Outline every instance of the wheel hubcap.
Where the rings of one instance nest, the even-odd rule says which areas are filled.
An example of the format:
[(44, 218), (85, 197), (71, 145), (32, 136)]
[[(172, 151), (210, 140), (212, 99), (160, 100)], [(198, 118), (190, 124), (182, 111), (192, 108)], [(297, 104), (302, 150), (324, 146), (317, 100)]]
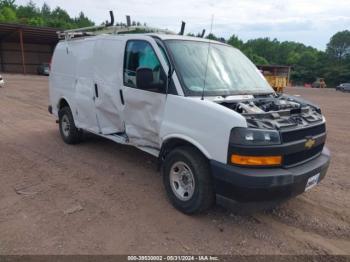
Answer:
[(170, 184), (173, 192), (176, 196), (178, 198), (183, 201), (185, 201), (189, 200), (193, 196), (195, 187), (195, 181), (194, 176), (191, 169), (190, 169), (188, 165), (183, 162), (177, 162), (172, 165), (172, 166), (170, 170)]
[(70, 125), (69, 120), (67, 115), (64, 115), (62, 118), (61, 123), (62, 127), (62, 131), (65, 137), (68, 137), (70, 132)]

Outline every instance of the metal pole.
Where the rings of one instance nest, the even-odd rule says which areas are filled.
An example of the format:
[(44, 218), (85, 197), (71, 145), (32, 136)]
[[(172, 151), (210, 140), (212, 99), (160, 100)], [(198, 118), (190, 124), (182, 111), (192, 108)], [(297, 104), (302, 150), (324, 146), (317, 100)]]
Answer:
[(3, 41), (1, 38), (0, 43), (0, 52), (1, 66), (1, 70), (2, 72), (6, 71), (4, 69), (4, 63), (3, 48)]
[(287, 84), (288, 86), (292, 86), (290, 84), (290, 76), (291, 68), (289, 65), (288, 70)]
[(23, 33), (22, 29), (19, 30), (20, 44), (21, 50), (22, 60), (23, 74), (26, 74), (25, 59), (24, 52), (23, 37)]

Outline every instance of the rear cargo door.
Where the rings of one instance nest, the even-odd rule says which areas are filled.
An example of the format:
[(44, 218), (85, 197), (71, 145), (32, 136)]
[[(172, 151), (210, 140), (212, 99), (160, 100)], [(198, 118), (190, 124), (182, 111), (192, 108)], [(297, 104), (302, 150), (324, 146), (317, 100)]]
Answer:
[[(159, 149), (160, 145), (159, 134), (160, 128), (163, 118), (164, 109), (166, 100), (166, 72), (163, 68), (167, 66), (165, 61), (155, 41), (146, 40), (129, 40), (126, 44), (124, 58), (124, 69), (122, 98), (124, 103), (123, 116), (125, 123), (126, 133), (131, 143), (137, 146), (154, 148)], [(136, 70), (139, 68), (147, 68), (152, 70), (153, 76), (153, 83), (150, 87), (142, 89), (136, 85)]]

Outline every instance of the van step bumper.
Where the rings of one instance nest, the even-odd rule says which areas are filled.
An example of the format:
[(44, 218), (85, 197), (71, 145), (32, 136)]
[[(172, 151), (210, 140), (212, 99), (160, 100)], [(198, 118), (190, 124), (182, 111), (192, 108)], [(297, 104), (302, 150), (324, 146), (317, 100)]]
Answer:
[(308, 178), (313, 176), (319, 174), (318, 184), (325, 176), (330, 162), (330, 152), (325, 146), (322, 153), (317, 157), (303, 164), (288, 168), (253, 168), (239, 167), (221, 163), (214, 160), (210, 161), (212, 174), (214, 181), (216, 194), (221, 198), (230, 199), (242, 202), (263, 201), (270, 201), (288, 198), (295, 196), (304, 192)]

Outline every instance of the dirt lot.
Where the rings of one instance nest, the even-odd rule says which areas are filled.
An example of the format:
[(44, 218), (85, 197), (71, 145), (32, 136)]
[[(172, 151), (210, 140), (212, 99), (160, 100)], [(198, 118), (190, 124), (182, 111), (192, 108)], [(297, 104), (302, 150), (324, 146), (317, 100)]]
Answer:
[(237, 214), (219, 207), (214, 208), (206, 214), (198, 216), (187, 216), (175, 210), (167, 201), (160, 176), (156, 169), (155, 159), (136, 149), (116, 144), (107, 140), (92, 136), (77, 146), (67, 146), (61, 140), (55, 120), (47, 111), (48, 97), (48, 82), (46, 77), (11, 75), (5, 75), (6, 87), (0, 90), (0, 254), (194, 254), (350, 254), (350, 180), (349, 176), (350, 158), (350, 93), (339, 93), (333, 90), (303, 89), (289, 89), (288, 93), (299, 95), (321, 105), (328, 122), (328, 145), (333, 157), (328, 174), (321, 184), (308, 192), (277, 207), (272, 211), (262, 211), (247, 215)]

